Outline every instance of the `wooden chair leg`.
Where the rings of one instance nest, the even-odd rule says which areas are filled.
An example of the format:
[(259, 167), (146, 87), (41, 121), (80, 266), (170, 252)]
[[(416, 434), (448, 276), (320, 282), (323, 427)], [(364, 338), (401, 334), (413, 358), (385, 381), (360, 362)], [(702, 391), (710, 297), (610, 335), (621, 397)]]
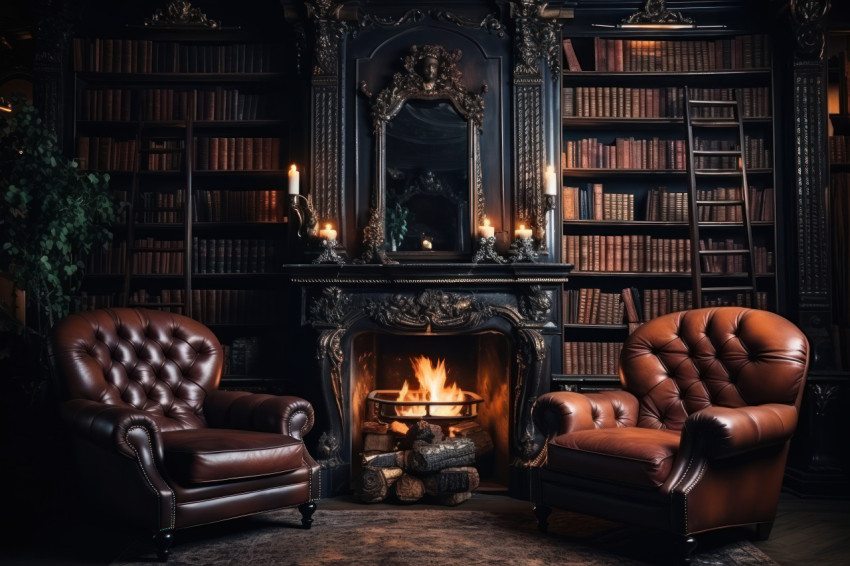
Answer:
[(310, 529), (313, 521), (312, 516), (315, 511), (317, 507), (315, 502), (310, 501), (305, 503), (301, 504), (298, 508), (302, 516), (302, 525), (304, 529)]
[(681, 565), (691, 565), (691, 558), (693, 553), (697, 547), (697, 541), (691, 536), (685, 536), (681, 538), (680, 545), (680, 552), (679, 556)]
[(154, 542), (156, 549), (157, 557), (160, 562), (166, 562), (168, 559), (170, 546), (173, 540), (173, 530), (168, 530), (160, 531), (154, 535)]
[(768, 522), (758, 523), (755, 526), (755, 540), (762, 541), (766, 540), (769, 538), (773, 525), (773, 520)]
[(539, 505), (534, 505), (533, 511), (538, 521), (538, 529), (542, 532), (547, 532), (548, 528), (548, 518), (552, 511), (550, 507)]

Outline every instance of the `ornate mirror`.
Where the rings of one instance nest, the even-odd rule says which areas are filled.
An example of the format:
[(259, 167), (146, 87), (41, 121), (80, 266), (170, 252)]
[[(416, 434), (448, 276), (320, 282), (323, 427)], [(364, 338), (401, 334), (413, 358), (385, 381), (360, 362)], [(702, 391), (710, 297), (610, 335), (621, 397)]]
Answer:
[(369, 224), (364, 232), (364, 262), (396, 263), (395, 259), (404, 258), (414, 260), (461, 259), (470, 257), (473, 231), (483, 216), (479, 138), (483, 120), (483, 97), (466, 91), (457, 64), (462, 55), (460, 49), (450, 52), (439, 46), (412, 46), (403, 63), (404, 72), (395, 74), (389, 86), (373, 97), (364, 81), (360, 90), (371, 99), (371, 116), (376, 145), (376, 174)]

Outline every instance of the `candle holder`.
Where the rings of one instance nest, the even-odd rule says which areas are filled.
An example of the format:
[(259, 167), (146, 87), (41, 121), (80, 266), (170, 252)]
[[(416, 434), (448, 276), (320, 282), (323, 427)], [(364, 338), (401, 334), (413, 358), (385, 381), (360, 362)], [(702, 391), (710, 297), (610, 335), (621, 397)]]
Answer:
[(337, 240), (321, 239), (321, 246), (324, 248), (321, 254), (313, 260), (312, 264), (345, 264), (344, 258), (337, 254), (336, 251), (338, 244)]
[(512, 243), (508, 252), (511, 263), (526, 262), (535, 263), (538, 256), (538, 254), (533, 247), (533, 238), (518, 238)]
[(495, 236), (488, 237), (479, 237), (479, 248), (474, 255), (472, 259), (472, 263), (491, 262), (501, 264), (507, 263), (507, 260), (498, 254), (495, 249)]

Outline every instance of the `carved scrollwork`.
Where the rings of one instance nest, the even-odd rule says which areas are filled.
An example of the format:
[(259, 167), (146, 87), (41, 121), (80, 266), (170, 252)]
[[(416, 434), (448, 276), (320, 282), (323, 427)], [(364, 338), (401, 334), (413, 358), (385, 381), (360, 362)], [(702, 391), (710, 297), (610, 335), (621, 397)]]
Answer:
[(339, 455), (340, 447), (340, 440), (332, 433), (324, 431), (319, 439), (316, 451), (317, 460), (322, 468), (333, 468), (343, 464)]
[[(371, 116), (373, 125), (373, 132), (377, 134), (383, 122), (391, 120), (399, 111), (404, 102), (410, 99), (439, 99), (448, 98), (463, 117), (474, 123), (480, 132), (483, 126), (484, 102), (481, 94), (466, 91), (457, 63), (462, 56), (461, 49), (450, 51), (438, 45), (414, 45), (403, 61), (404, 73), (395, 73), (389, 86), (377, 94), (372, 102)], [(436, 77), (431, 80), (426, 79), (417, 69), (424, 58), (434, 58), (438, 61)], [(365, 83), (361, 83), (360, 89), (366, 96), (371, 98), (371, 93)], [(486, 92), (488, 86), (484, 85), (481, 92)]]
[(434, 9), (429, 13), (434, 19), (448, 21), (461, 27), (482, 29), (501, 38), (505, 37), (505, 27), (498, 17), (495, 13), (491, 13), (486, 16), (480, 21), (472, 19), (466, 18), (453, 12), (445, 10)]
[(382, 209), (377, 207), (373, 207), (370, 212), (370, 218), (367, 225), (364, 229), (363, 243), (365, 248), (363, 253), (360, 258), (356, 259), (354, 263), (368, 263), (375, 262), (383, 264), (397, 264), (398, 262), (390, 258), (384, 248), (385, 232), (384, 215)]
[(815, 405), (815, 414), (820, 416), (825, 414), (828, 406), (832, 400), (836, 398), (840, 388), (837, 385), (814, 383), (808, 385), (808, 387)]
[(201, 28), (214, 29), (220, 28), (220, 22), (211, 19), (198, 8), (193, 8), (189, 2), (185, 0), (172, 0), (164, 10), (158, 8), (151, 17), (145, 20), (144, 25), (149, 27), (166, 26), (197, 27)]
[(795, 30), (798, 49), (802, 57), (820, 59), (823, 53), (825, 38), (824, 34), (825, 26), (825, 19), (830, 7), (830, 0), (790, 0), (790, 15)]
[(548, 294), (542, 290), (540, 286), (530, 286), (529, 293), (520, 296), (518, 302), (520, 312), (525, 319), (537, 322), (540, 322), (546, 319), (550, 313), (552, 304)]
[(339, 19), (339, 12), (344, 3), (333, 0), (313, 0), (306, 3), (308, 15), (314, 22), (316, 29), (316, 35), (314, 75), (325, 75), (336, 76), (338, 72), (340, 45), (345, 36), (347, 29), (347, 24)]
[(692, 19), (684, 16), (681, 12), (668, 10), (666, 6), (666, 0), (646, 0), (641, 9), (628, 17), (623, 19), (621, 23), (628, 24), (694, 24)]
[(311, 321), (314, 326), (325, 326), (342, 327), (347, 318), (351, 312), (352, 301), (350, 297), (344, 294), (342, 290), (338, 287), (329, 287), (322, 290), (321, 296), (315, 300), (310, 309)]
[(357, 37), (360, 31), (381, 28), (399, 27), (407, 23), (416, 23), (420, 22), (426, 16), (420, 9), (412, 9), (405, 12), (402, 16), (397, 18), (389, 17), (383, 17), (368, 13), (358, 8), (357, 15), (357, 28), (351, 31), (353, 36)]
[(365, 301), (364, 310), (373, 321), (385, 327), (410, 330), (451, 329), (456, 330), (474, 328), (495, 315), (493, 308), (469, 295), (462, 295), (436, 290), (427, 290), (416, 296), (397, 294), (381, 301)]
[(545, 61), (550, 70), (552, 81), (557, 80), (560, 75), (560, 67), (558, 33), (557, 24), (553, 21), (544, 20), (541, 16), (546, 3), (539, 0), (522, 0), (511, 4), (516, 27), (516, 58), (514, 74), (535, 77), (540, 77), (540, 58)]

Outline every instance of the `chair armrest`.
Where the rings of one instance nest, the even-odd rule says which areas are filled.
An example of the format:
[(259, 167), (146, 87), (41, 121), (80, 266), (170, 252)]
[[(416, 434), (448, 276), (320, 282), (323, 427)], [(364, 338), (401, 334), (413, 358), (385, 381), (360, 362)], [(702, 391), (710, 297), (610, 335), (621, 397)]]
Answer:
[(602, 391), (593, 393), (555, 392), (545, 394), (538, 398), (534, 406), (532, 415), (536, 424), (548, 438), (566, 433), (597, 428), (611, 428), (619, 426), (636, 426), (638, 412), (638, 401), (631, 393), (624, 391)]
[(291, 396), (279, 396), (236, 391), (226, 391), (214, 390), (208, 394), (204, 403), (204, 411), (208, 424), (214, 428), (226, 428), (278, 433), (301, 439), (310, 431), (314, 423), (314, 411), (312, 405), (302, 398)]
[(125, 456), (138, 459), (140, 450), (145, 449), (139, 442), (147, 443), (155, 460), (161, 462), (163, 454), (158, 425), (146, 412), (124, 406), (110, 405), (86, 399), (75, 399), (61, 403), (60, 414), (63, 421), (69, 425), (72, 432), (104, 448), (116, 450)]
[(682, 444), (689, 443), (699, 446), (698, 450), (707, 457), (716, 459), (735, 455), (768, 445), (787, 441), (792, 435), (797, 425), (798, 413), (794, 406), (782, 404), (765, 404), (735, 408), (715, 406), (708, 407), (689, 415), (685, 423)]

